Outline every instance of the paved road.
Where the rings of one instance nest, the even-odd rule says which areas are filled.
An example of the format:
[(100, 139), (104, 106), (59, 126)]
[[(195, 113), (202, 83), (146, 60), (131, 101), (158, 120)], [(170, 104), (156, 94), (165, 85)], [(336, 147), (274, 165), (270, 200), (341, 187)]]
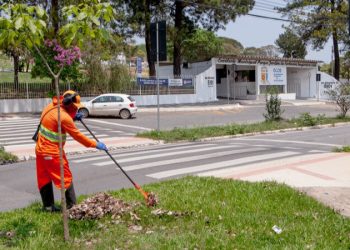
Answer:
[[(276, 163), (276, 161), (282, 163), (294, 159), (317, 156), (329, 152), (335, 147), (350, 144), (349, 126), (342, 127), (329, 128), (265, 135), (191, 143), (169, 144), (117, 151), (111, 152), (128, 173), (141, 185), (147, 183), (165, 180), (171, 178), (175, 178), (185, 175), (215, 175), (228, 169), (238, 167), (258, 167), (262, 164)], [(124, 187), (132, 187), (121, 171), (117, 170), (112, 161), (102, 152), (72, 156), (70, 158), (72, 171), (75, 178), (75, 185), (78, 194), (89, 194), (101, 191), (117, 189)], [(0, 166), (0, 210), (3, 211), (26, 206), (32, 202), (40, 199), (36, 186), (34, 160), (11, 165)], [(56, 198), (60, 197), (56, 192)]]
[[(192, 127), (197, 126), (220, 125), (231, 123), (244, 123), (259, 122), (264, 120), (263, 115), (265, 108), (263, 105), (246, 105), (239, 108), (233, 108), (229, 110), (201, 111), (185, 111), (167, 112), (161, 112), (160, 117), (160, 129), (172, 129), (175, 127)], [(113, 118), (90, 118), (86, 119), (86, 123), (101, 140), (105, 138), (133, 137), (136, 133), (146, 131), (157, 128), (157, 114), (154, 112), (141, 112), (137, 114), (137, 118), (125, 120)], [(34, 146), (31, 138), (36, 128), (39, 118), (38, 116), (32, 116), (28, 115), (19, 119), (8, 119), (0, 121), (0, 145), (11, 146), (30, 145)], [(285, 111), (283, 117), (287, 118), (298, 117), (300, 113), (309, 112), (313, 115), (324, 114), (328, 116), (336, 116), (335, 105), (312, 105), (304, 106), (284, 105), (283, 108)], [(89, 133), (85, 130), (81, 124), (77, 123), (78, 126), (84, 134), (89, 135)]]

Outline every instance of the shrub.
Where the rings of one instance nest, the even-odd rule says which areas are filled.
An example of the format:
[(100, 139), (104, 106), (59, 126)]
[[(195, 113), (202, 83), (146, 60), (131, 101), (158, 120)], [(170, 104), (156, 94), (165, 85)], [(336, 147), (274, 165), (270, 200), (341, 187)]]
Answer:
[(9, 163), (13, 163), (18, 161), (18, 157), (7, 152), (5, 150), (3, 146), (0, 146), (0, 165), (6, 164)]
[(331, 90), (327, 91), (327, 93), (331, 100), (332, 100), (335, 102), (339, 109), (340, 115), (339, 113), (339, 118), (344, 118), (350, 108), (350, 85), (348, 84), (339, 84), (336, 88)]
[(314, 117), (308, 112), (304, 112), (306, 113), (301, 113), (299, 119), (298, 117), (297, 122), (299, 126), (313, 126), (317, 125), (322, 124), (325, 119), (325, 114), (316, 116), (318, 117)]
[(268, 92), (266, 94), (266, 99), (265, 97), (266, 103), (266, 104), (265, 108), (267, 113), (263, 114), (265, 121), (277, 121), (282, 119), (282, 113), (285, 111), (281, 109), (281, 100), (278, 96), (278, 90), (275, 88), (269, 88)]

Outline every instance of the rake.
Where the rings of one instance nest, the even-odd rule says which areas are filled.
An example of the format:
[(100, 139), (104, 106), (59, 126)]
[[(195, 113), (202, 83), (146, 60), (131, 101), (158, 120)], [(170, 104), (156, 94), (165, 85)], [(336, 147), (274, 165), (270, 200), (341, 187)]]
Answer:
[[(138, 191), (142, 194), (145, 199), (147, 207), (148, 206), (156, 206), (157, 202), (157, 199), (154, 193), (149, 193), (143, 190), (140, 185), (137, 184), (124, 170), (118, 163), (110, 153), (106, 150), (104, 150), (106, 153), (111, 159), (115, 164), (123, 173), (129, 180)], [(80, 121), (86, 129), (93, 137), (98, 143), (99, 141), (97, 138), (87, 126), (83, 121), (81, 118)]]

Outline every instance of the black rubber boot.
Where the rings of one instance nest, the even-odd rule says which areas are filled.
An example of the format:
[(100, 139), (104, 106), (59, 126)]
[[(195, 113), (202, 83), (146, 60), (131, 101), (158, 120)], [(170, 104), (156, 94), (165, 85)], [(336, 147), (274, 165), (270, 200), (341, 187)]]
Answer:
[(69, 209), (73, 207), (76, 203), (76, 197), (73, 183), (73, 181), (68, 189), (66, 189), (65, 193), (67, 209)]
[(44, 211), (53, 212), (58, 212), (61, 210), (55, 206), (54, 202), (54, 198), (52, 182), (50, 182), (44, 186), (40, 189), (40, 194), (42, 199), (43, 205), (43, 209)]

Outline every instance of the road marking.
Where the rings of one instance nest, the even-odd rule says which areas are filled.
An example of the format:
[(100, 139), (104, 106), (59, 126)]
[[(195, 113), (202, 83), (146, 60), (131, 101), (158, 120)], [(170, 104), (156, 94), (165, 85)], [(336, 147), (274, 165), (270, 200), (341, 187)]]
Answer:
[[(118, 160), (118, 162), (123, 163), (149, 159), (163, 157), (167, 156), (171, 156), (178, 155), (186, 153), (195, 153), (208, 151), (218, 149), (222, 149), (231, 148), (234, 146), (212, 146), (214, 147), (210, 147), (202, 149), (185, 150), (173, 152), (157, 154), (153, 155), (148, 155), (144, 156), (134, 157), (131, 158)], [(103, 162), (93, 164), (93, 165), (100, 166), (112, 165), (115, 163), (111, 160)]]
[[(128, 156), (126, 157), (137, 155), (147, 154), (155, 152), (157, 153), (157, 147), (155, 150), (151, 150), (135, 152), (131, 153), (130, 152), (115, 154), (113, 154), (114, 157), (118, 157), (119, 158), (124, 157)], [(93, 160), (109, 159), (109, 156), (103, 155), (105, 156), (99, 156), (95, 157), (85, 158), (78, 160), (73, 160), (73, 162), (77, 163), (95, 161)], [(192, 145), (186, 144), (180, 149), (185, 149), (203, 147), (216, 145), (214, 144), (202, 144)], [(160, 148), (160, 149), (162, 152), (173, 151), (179, 148), (177, 147), (173, 147), (164, 149)], [(189, 145), (190, 146), (185, 146), (185, 145)]]
[(159, 161), (155, 162), (151, 162), (142, 164), (129, 166), (127, 167), (123, 167), (124, 170), (129, 171), (142, 169), (161, 166), (172, 164), (188, 162), (212, 158), (225, 156), (240, 153), (255, 152), (265, 150), (263, 149), (249, 148), (247, 149), (239, 149), (227, 151), (213, 153), (209, 154), (194, 156), (179, 158), (168, 160)]
[(102, 121), (101, 120), (89, 119), (89, 121), (91, 121), (99, 123), (113, 125), (122, 127), (133, 128), (143, 130), (150, 131), (153, 129), (138, 126), (126, 125), (118, 123), (112, 122), (114, 123), (110, 122)]
[(238, 140), (250, 141), (254, 141), (277, 142), (286, 143), (290, 144), (291, 143), (298, 144), (315, 145), (325, 146), (338, 147), (342, 147), (343, 145), (336, 144), (332, 144), (317, 142), (298, 141), (285, 140), (267, 139), (260, 139), (246, 138), (242, 138)]
[(157, 179), (160, 179), (177, 175), (185, 174), (204, 171), (216, 169), (220, 168), (237, 166), (241, 164), (252, 163), (252, 162), (265, 160), (272, 159), (278, 157), (286, 157), (294, 155), (299, 154), (299, 153), (288, 151), (284, 152), (283, 152), (267, 154), (254, 156), (245, 156), (238, 159), (207, 164), (197, 166), (193, 167), (183, 168), (178, 169), (159, 172), (147, 175), (149, 177)]

